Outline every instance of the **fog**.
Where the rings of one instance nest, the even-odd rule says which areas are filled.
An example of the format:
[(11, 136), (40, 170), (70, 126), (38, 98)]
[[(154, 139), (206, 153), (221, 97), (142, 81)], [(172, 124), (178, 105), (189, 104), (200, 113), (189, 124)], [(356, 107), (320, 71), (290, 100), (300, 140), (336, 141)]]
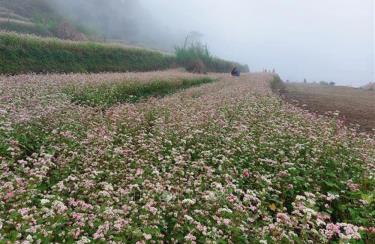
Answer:
[(185, 35), (191, 31), (197, 31), (203, 34), (202, 42), (207, 43), (212, 53), (219, 57), (248, 64), (252, 71), (275, 68), (284, 80), (301, 81), (305, 78), (309, 81), (332, 81), (342, 85), (358, 86), (375, 81), (374, 22), (374, 0), (318, 0), (312, 1), (290, 0), (203, 0), (104, 0), (50, 0), (57, 1), (59, 9), (78, 22), (94, 23), (101, 30), (104, 37), (110, 39), (125, 39), (132, 43), (139, 43), (159, 48), (172, 50), (175, 45), (181, 43)]
[(182, 36), (174, 35), (175, 31), (168, 31), (168, 28), (158, 24), (153, 17), (154, 12), (151, 10), (146, 10), (145, 5), (140, 4), (138, 0), (48, 0), (49, 5), (57, 11), (63, 17), (81, 27), (81, 29), (92, 34), (98, 38), (110, 42), (116, 42), (123, 41), (130, 44), (155, 48), (167, 51), (171, 51), (176, 44), (181, 41)]
[(300, 81), (305, 78), (309, 81), (333, 81), (339, 84), (357, 86), (362, 85), (375, 80), (374, 49), (374, 0), (316, 0), (312, 1), (290, 0), (230, 0), (188, 0), (141, 0), (142, 4), (165, 26), (176, 31), (189, 30), (195, 30), (204, 34), (204, 39), (214, 53), (221, 57), (249, 64), (251, 70), (258, 70), (275, 68), (284, 80)]

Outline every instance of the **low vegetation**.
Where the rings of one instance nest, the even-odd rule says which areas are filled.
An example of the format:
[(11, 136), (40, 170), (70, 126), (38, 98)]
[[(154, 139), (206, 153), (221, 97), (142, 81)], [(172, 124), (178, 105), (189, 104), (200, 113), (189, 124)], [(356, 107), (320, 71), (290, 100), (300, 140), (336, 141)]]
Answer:
[(153, 96), (158, 96), (158, 97), (174, 93), (180, 90), (207, 83), (213, 82), (215, 80), (208, 77), (203, 78), (175, 80), (171, 81), (156, 80), (144, 83), (138, 81), (130, 82), (103, 83), (99, 85), (78, 87), (73, 85), (65, 88), (64, 92), (70, 97), (72, 102), (84, 105), (94, 106), (109, 107), (119, 103), (128, 102), (135, 102)]
[(151, 99), (138, 103), (120, 103), (103, 110), (71, 102), (64, 89), (72, 85), (100, 84), (103, 80), (113, 81), (134, 80), (135, 75), (145, 82), (154, 80), (197, 79), (197, 75), (171, 71), (152, 74), (48, 75), (44, 76), (26, 75), (2, 78), (0, 82), (0, 153), (0, 240), (14, 242), (127, 242), (176, 242), (205, 243), (209, 242), (256, 243), (373, 243), (375, 239), (374, 180), (375, 141), (373, 137), (350, 130), (334, 118), (313, 115), (282, 101), (278, 96), (274, 96), (269, 85), (274, 76), (270, 74), (250, 74), (234, 79), (227, 75), (214, 75), (219, 81), (193, 88), (159, 99)]

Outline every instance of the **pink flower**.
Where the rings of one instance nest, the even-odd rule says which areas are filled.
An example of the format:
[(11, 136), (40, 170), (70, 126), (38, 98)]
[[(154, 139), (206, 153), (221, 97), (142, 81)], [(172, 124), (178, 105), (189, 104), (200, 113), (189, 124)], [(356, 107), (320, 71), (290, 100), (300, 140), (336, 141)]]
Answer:
[(285, 224), (289, 224), (290, 222), (290, 216), (289, 218), (288, 214), (282, 213), (278, 213), (276, 217), (277, 218), (277, 222)]
[(243, 176), (246, 178), (250, 177), (250, 173), (248, 169), (245, 169), (243, 172)]
[(22, 217), (26, 216), (29, 212), (29, 209), (27, 208), (23, 208), (18, 211), (22, 216)]
[(360, 185), (358, 184), (352, 182), (354, 181), (350, 180), (347, 182), (347, 187), (352, 191), (358, 191), (360, 187)]
[(82, 215), (78, 213), (73, 213), (72, 217), (77, 221), (81, 221), (82, 219)]
[(229, 219), (224, 219), (223, 221), (224, 225), (229, 226), (229, 225), (231, 222), (231, 220)]
[(153, 237), (152, 236), (151, 234), (143, 234), (143, 237), (146, 239), (144, 240), (149, 240)]
[(187, 241), (191, 241), (191, 242), (195, 243), (196, 237), (190, 233), (189, 234), (185, 236), (185, 240)]
[(257, 207), (255, 206), (250, 206), (250, 210), (254, 212), (258, 211), (257, 210)]
[(325, 232), (326, 236), (330, 239), (334, 237), (337, 233), (338, 236), (340, 233), (340, 228), (339, 226), (332, 223), (328, 223), (330, 224), (327, 224)]
[(157, 213), (158, 209), (152, 206), (148, 205), (146, 206), (149, 211), (154, 215)]
[(76, 239), (78, 239), (81, 233), (81, 231), (79, 227), (78, 229), (76, 229), (73, 233), (73, 237)]
[(14, 197), (14, 192), (8, 192), (4, 198), (4, 201), (7, 201)]
[(136, 171), (136, 176), (138, 176), (142, 175), (144, 171), (143, 170), (143, 169), (138, 168)]
[(232, 195), (231, 195), (227, 197), (227, 200), (231, 203), (233, 203), (237, 200), (236, 196)]

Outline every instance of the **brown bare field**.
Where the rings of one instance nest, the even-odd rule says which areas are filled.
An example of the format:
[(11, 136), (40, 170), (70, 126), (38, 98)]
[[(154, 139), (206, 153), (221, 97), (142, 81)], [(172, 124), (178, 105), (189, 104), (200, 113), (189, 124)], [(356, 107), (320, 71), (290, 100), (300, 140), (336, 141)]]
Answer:
[(375, 83), (370, 83), (362, 87), (363, 89), (375, 91)]
[(327, 86), (311, 84), (297, 84), (287, 84), (283, 95), (287, 101), (305, 108), (312, 112), (316, 112), (320, 114), (327, 114), (338, 111), (340, 117), (347, 124), (359, 126), (360, 131), (370, 131), (375, 130), (375, 92), (367, 90), (341, 86)]

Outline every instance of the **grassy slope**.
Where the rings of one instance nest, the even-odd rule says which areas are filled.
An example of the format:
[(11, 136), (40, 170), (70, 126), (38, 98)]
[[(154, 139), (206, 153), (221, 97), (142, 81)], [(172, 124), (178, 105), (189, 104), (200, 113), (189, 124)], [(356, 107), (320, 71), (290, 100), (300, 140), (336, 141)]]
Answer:
[[(95, 72), (112, 72), (143, 71), (162, 70), (170, 68), (178, 64), (187, 68), (184, 64), (189, 62), (182, 62), (173, 55), (169, 55), (147, 49), (132, 48), (116, 45), (103, 44), (91, 42), (77, 42), (65, 41), (49, 38), (42, 38), (29, 35), (24, 35), (4, 32), (0, 32), (0, 74), (41, 73)], [(211, 58), (207, 66), (211, 72), (230, 72), (232, 65), (238, 65), (244, 72), (248, 71), (247, 66), (243, 69), (236, 63), (215, 58)]]
[(170, 67), (174, 61), (173, 57), (158, 52), (142, 49), (130, 48), (92, 43), (67, 42), (54, 39), (37, 38), (37, 37), (13, 34), (9, 33), (0, 33), (0, 73), (5, 74), (14, 74), (32, 72), (40, 73), (53, 72), (82, 72), (139, 71), (162, 70)]

